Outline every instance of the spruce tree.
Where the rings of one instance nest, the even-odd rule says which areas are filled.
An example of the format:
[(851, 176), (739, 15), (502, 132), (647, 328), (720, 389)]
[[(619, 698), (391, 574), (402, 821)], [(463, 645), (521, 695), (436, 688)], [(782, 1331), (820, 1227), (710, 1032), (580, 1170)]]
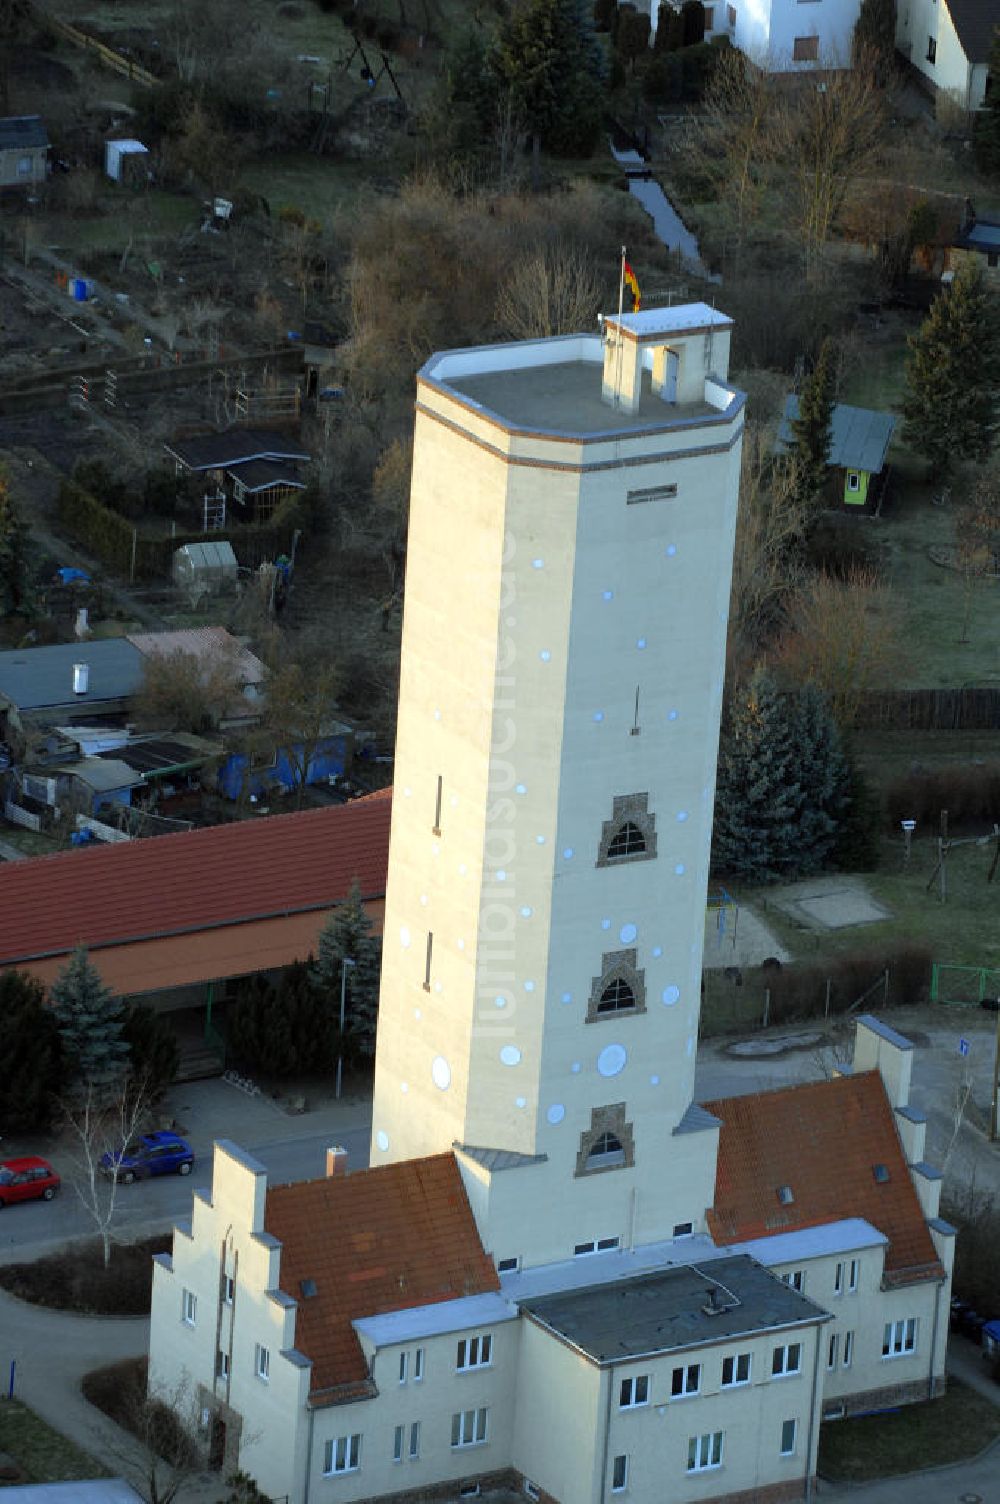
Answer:
[(592, 23), (585, 0), (517, 0), (510, 13), (501, 24), (489, 63), (498, 82), (512, 93), (531, 133), (536, 157), (539, 145), (559, 156), (590, 156), (600, 133), (603, 96), (601, 85), (601, 55), (594, 40)]
[(374, 1056), (377, 1018), (380, 969), (380, 942), (371, 934), (372, 924), (365, 908), (359, 884), (356, 879), (352, 884), (347, 899), (332, 912), (319, 937), (317, 958), (313, 968), (313, 980), (327, 999), (331, 1015), (336, 1014), (339, 1023), (339, 1001), (344, 957), (354, 961), (354, 966), (346, 968), (346, 1037), (352, 1051), (365, 1058)]
[(852, 36), (852, 67), (868, 65), (874, 69), (879, 83), (884, 85), (891, 76), (895, 62), (896, 7), (894, 0), (862, 0)]
[(70, 1095), (80, 1097), (92, 1094), (95, 1105), (110, 1102), (123, 1087), (129, 1067), (129, 1048), (125, 1035), (126, 1011), (123, 1002), (104, 985), (85, 948), (78, 947), (51, 987), (51, 1002), (60, 1034), (67, 1071), (73, 1074), (66, 1087)]
[(823, 692), (814, 685), (805, 685), (790, 702), (791, 729), (802, 801), (797, 823), (798, 875), (803, 876), (823, 870), (829, 863), (837, 842), (848, 804), (849, 769), (843, 749), (839, 730)]
[(0, 471), (0, 617), (16, 613), (28, 614), (33, 608), (34, 600), (29, 559), (29, 535), (5, 475)]
[(910, 337), (906, 368), (903, 441), (927, 460), (932, 478), (945, 476), (955, 462), (985, 462), (993, 449), (1000, 420), (1000, 316), (979, 264), (969, 257), (961, 265), (951, 286), (940, 291), (918, 333)]
[(151, 1101), (157, 1101), (174, 1081), (179, 1063), (179, 1050), (176, 1035), (166, 1018), (147, 1005), (140, 1003), (127, 1007), (124, 1018), (123, 1035), (129, 1049), (129, 1075), (135, 1086)]
[(797, 822), (803, 800), (787, 704), (766, 672), (758, 668), (746, 689), (735, 696), (725, 715), (720, 739), (712, 857), (713, 868), (757, 882), (777, 881), (794, 875), (799, 854)]
[(795, 494), (804, 507), (811, 508), (820, 496), (826, 483), (832, 437), (832, 416), (835, 403), (835, 374), (834, 351), (830, 339), (823, 342), (815, 367), (803, 384), (799, 400), (798, 416), (789, 420), (794, 442), (791, 452), (791, 461)]
[(61, 1043), (56, 1019), (47, 1005), (44, 985), (25, 973), (10, 971), (0, 975), (0, 1059), (3, 1063), (2, 1104), (0, 1108), (0, 1127), (6, 1134), (41, 1129), (49, 1125), (61, 1084)]
[(995, 85), (1000, 78), (1000, 26), (994, 30), (989, 59), (988, 76), (995, 82), (982, 108), (977, 113), (974, 126), (973, 143), (977, 165), (983, 173), (1000, 176), (1000, 89)]

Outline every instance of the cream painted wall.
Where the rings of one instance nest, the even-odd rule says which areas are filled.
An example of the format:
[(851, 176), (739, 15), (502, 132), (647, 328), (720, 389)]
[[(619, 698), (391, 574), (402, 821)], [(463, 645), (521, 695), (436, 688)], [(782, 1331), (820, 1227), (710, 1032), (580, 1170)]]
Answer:
[[(948, 93), (961, 109), (974, 110), (982, 107), (987, 69), (982, 66), (973, 67), (964, 53), (946, 4), (943, 0), (898, 0), (896, 42), (899, 50), (936, 91)], [(936, 40), (935, 62), (929, 62), (927, 55), (929, 37)]]

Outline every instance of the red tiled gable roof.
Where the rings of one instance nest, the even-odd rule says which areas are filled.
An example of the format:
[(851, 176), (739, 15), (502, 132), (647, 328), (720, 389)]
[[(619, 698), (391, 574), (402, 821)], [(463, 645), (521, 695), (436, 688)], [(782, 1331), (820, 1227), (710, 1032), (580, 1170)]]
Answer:
[[(362, 1390), (368, 1375), (367, 1362), (351, 1323), (358, 1318), (495, 1291), (500, 1287), (497, 1274), (482, 1245), (453, 1154), (448, 1153), (324, 1179), (268, 1188), (264, 1228), (281, 1242), (280, 1288), (297, 1302), (295, 1347), (313, 1361), (311, 1391), (341, 1391), (328, 1397), (335, 1400)], [(304, 1299), (299, 1285), (309, 1278), (316, 1283), (316, 1295)]]
[[(891, 1108), (878, 1072), (867, 1073), (701, 1104), (721, 1121), (714, 1208), (708, 1214), (709, 1230), (716, 1244), (728, 1244), (851, 1218), (863, 1218), (889, 1238), (885, 1256), (885, 1275), (897, 1282), (942, 1272), (903, 1153)], [(779, 1202), (778, 1188), (789, 1186), (795, 1199), (788, 1206)], [(876, 1182), (873, 1167), (883, 1163), (890, 1174), (886, 1183)]]
[(73, 850), (45, 857), (0, 865), (0, 967), (67, 952), (82, 943), (92, 949), (150, 937), (189, 933), (265, 917), (289, 915), (342, 901), (356, 876), (366, 899), (385, 896), (392, 790), (387, 789), (348, 804), (101, 847)]

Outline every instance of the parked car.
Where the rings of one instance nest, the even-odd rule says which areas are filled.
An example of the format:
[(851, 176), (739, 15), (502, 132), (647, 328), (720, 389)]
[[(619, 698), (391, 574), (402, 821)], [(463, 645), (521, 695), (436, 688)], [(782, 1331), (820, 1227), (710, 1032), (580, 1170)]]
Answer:
[(23, 1157), (0, 1163), (0, 1208), (15, 1202), (33, 1199), (51, 1200), (60, 1186), (60, 1177), (46, 1160), (39, 1157)]
[(160, 1131), (140, 1136), (118, 1150), (106, 1152), (101, 1159), (101, 1170), (108, 1177), (114, 1176), (127, 1185), (140, 1178), (170, 1173), (189, 1174), (194, 1161), (193, 1151), (187, 1142), (175, 1133)]

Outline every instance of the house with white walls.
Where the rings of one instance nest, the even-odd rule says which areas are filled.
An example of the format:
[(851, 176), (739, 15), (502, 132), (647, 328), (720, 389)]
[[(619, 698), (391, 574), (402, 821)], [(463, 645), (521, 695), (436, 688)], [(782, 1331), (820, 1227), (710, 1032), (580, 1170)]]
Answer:
[(983, 107), (989, 75), (989, 59), (994, 31), (1000, 24), (1000, 4), (995, 0), (897, 0), (896, 46), (899, 51), (934, 94), (948, 100), (960, 111), (973, 112)]
[[(860, 7), (860, 0), (730, 0), (713, 0), (705, 6), (705, 38), (723, 36), (760, 66), (771, 72), (793, 72), (815, 67), (830, 69), (850, 66), (852, 38)], [(651, 23), (651, 42), (671, 0), (648, 0)]]
[[(942, 1388), (952, 1234), (937, 1222), (933, 1172), (922, 1166), (921, 1122), (907, 1107), (909, 1045), (874, 1021), (859, 1022), (856, 1068), (814, 1099), (697, 1105), (693, 1099), (705, 904), (745, 397), (728, 379), (731, 320), (703, 303), (606, 317), (596, 333), (437, 353), (418, 374), (401, 678), (370, 1164), (357, 1170), (332, 1151), (324, 1179), (269, 1188), (265, 1169), (229, 1143), (216, 1146), (212, 1181), (155, 1265), (149, 1375), (153, 1389), (191, 1392), (211, 1460), (296, 1503), (450, 1497), (506, 1488), (554, 1504), (603, 1504), (612, 1494), (662, 1504), (665, 1477), (696, 1504), (783, 1504), (812, 1494), (820, 1415), (932, 1396)], [(785, 1122), (783, 1155), (758, 1149)], [(828, 1146), (812, 1155), (803, 1116)]]

